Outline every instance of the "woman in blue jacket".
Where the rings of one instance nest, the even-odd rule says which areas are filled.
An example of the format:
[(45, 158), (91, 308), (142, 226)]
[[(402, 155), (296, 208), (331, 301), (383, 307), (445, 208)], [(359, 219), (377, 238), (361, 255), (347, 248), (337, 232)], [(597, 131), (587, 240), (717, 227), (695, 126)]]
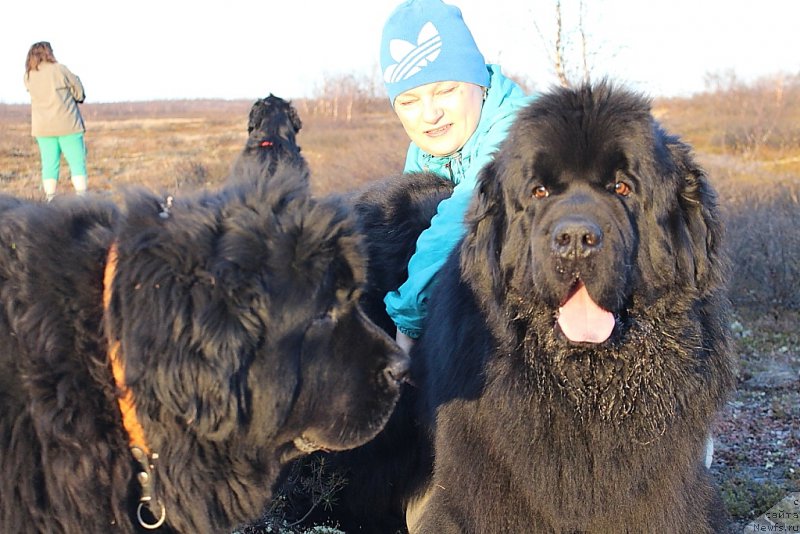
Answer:
[(487, 65), (457, 7), (438, 0), (408, 0), (397, 7), (384, 25), (381, 46), (381, 67), (391, 103), (411, 141), (407, 154), (404, 172), (433, 171), (456, 184), (452, 196), (440, 203), (428, 229), (421, 234), (408, 267), (408, 279), (396, 290), (384, 297), (388, 313), (397, 326), (397, 342), (407, 351), (421, 332), (429, 289), (434, 277), (465, 232), (464, 216), (476, 185), (477, 175), (505, 137), (518, 109), (531, 101), (516, 83), (503, 75), (498, 65)]

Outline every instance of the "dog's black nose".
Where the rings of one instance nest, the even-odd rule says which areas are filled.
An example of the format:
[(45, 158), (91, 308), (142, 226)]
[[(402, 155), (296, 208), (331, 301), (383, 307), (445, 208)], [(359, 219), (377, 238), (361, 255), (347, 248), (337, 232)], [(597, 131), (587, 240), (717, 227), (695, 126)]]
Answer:
[(384, 374), (387, 380), (401, 383), (408, 377), (410, 365), (410, 359), (402, 350), (396, 353), (391, 355), (388, 365), (384, 370)]
[(603, 232), (598, 224), (582, 216), (570, 216), (562, 219), (553, 227), (551, 246), (554, 252), (563, 259), (574, 260), (588, 257), (601, 247), (603, 242)]

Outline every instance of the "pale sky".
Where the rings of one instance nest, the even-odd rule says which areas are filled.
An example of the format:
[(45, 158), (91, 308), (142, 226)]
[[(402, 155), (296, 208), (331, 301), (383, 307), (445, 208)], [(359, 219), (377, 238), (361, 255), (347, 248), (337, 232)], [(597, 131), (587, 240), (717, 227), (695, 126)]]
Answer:
[[(142, 0), (127, 2), (108, 0), (53, 1), (8, 0), (0, 12), (0, 103), (29, 103), (23, 82), (25, 56), (32, 42), (50, 40), (57, 59), (81, 78), (87, 92), (87, 102), (107, 102), (195, 98), (256, 99), (272, 93), (288, 99), (314, 96), (325, 80), (348, 74), (379, 81), (379, 41), (383, 23), (399, 0), (230, 0), (224, 1)], [(707, 74), (733, 73), (744, 81), (771, 75), (800, 73), (800, 0), (671, 0), (663, 2), (644, 0), (584, 0), (586, 28), (593, 78), (607, 76), (652, 96), (687, 95), (704, 89)], [(459, 6), (488, 62), (500, 63), (506, 73), (531, 80), (538, 89), (545, 89), (556, 82), (541, 34), (552, 42), (555, 0), (447, 0)], [(563, 0), (566, 27), (577, 27), (576, 0)]]

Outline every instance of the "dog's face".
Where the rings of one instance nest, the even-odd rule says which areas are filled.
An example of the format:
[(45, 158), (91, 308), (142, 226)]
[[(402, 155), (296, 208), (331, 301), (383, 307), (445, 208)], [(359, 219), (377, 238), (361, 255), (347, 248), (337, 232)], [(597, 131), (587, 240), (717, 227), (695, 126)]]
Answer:
[(171, 438), (166, 430), (177, 424), (177, 431), (194, 433), (201, 442), (227, 443), (244, 452), (263, 451), (284, 460), (315, 449), (343, 449), (358, 446), (375, 435), (385, 423), (399, 394), (399, 383), (408, 360), (391, 339), (366, 319), (357, 302), (366, 276), (360, 240), (340, 206), (313, 201), (305, 188), (305, 177), (292, 168), (270, 179), (237, 184), (220, 195), (176, 202), (165, 214), (151, 196), (131, 203), (119, 241), (119, 266), (111, 309), (113, 334), (121, 339), (129, 382), (156, 450)]
[(572, 91), (559, 91), (542, 97), (521, 112), (495, 160), (483, 171), (474, 218), (476, 226), (468, 239), (463, 261), (487, 261), (488, 274), (474, 284), (497, 300), (518, 299), (518, 307), (537, 310), (556, 319), (557, 329), (571, 343), (602, 343), (608, 339), (636, 298), (642, 303), (653, 303), (665, 290), (680, 287), (699, 295), (719, 282), (708, 277), (717, 258), (719, 226), (715, 212), (714, 196), (702, 172), (693, 162), (686, 147), (664, 133), (649, 114), (649, 102), (633, 94), (604, 85)]

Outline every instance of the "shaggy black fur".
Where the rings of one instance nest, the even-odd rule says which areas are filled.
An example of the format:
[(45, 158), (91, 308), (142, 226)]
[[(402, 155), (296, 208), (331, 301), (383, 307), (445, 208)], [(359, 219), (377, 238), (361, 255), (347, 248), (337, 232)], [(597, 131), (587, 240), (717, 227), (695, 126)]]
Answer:
[(391, 335), (395, 335), (396, 327), (388, 315), (383, 300), (386, 294), (397, 289), (407, 278), (407, 264), (415, 249), (415, 243), (421, 232), (429, 227), (438, 205), (442, 200), (449, 197), (453, 189), (453, 183), (432, 173), (412, 173), (373, 182), (355, 195), (351, 201), (360, 228), (364, 235), (368, 258), (367, 289), (362, 298), (362, 304), (369, 317)]
[[(719, 532), (724, 530), (725, 511), (701, 461), (711, 422), (734, 385), (724, 285), (728, 263), (721, 248), (722, 233), (714, 191), (686, 145), (665, 132), (651, 116), (647, 99), (605, 83), (573, 90), (553, 90), (522, 111), (494, 160), (483, 171), (468, 216), (466, 237), (436, 277), (425, 332), (412, 351), (412, 387), (406, 387), (400, 406), (415, 405), (417, 420), (396, 412), (383, 432), (367, 446), (347, 454), (360, 463), (352, 467), (396, 486), (394, 507), (407, 506), (410, 532), (430, 534), (497, 533), (558, 533)], [(606, 341), (571, 342), (558, 326), (559, 310), (582, 285), (597, 304), (614, 314), (614, 329)], [(331, 515), (357, 526), (353, 531), (384, 532), (370, 515), (370, 503), (385, 511), (387, 494), (356, 478), (365, 490), (349, 492)], [(383, 434), (395, 440), (394, 448), (374, 449)], [(418, 476), (427, 479), (420, 491), (414, 489)], [(436, 462), (424, 456), (432, 447)], [(373, 457), (357, 454), (371, 448)]]
[[(291, 496), (290, 520), (297, 520), (305, 516), (304, 525), (335, 523), (347, 533), (366, 532), (391, 534), (405, 527), (404, 498), (421, 485), (421, 478), (408, 477), (409, 466), (423, 463), (430, 455), (430, 451), (412, 444), (426, 443), (416, 436), (417, 426), (413, 424), (413, 394), (407, 391), (403, 394), (385, 429), (367, 444), (351, 450), (334, 453), (321, 453), (299, 460), (310, 474), (317, 458), (324, 459), (325, 472), (343, 477), (347, 483), (335, 496), (336, 505), (330, 506), (318, 505), (307, 515), (314, 503), (313, 496), (305, 495), (288, 482), (279, 489), (283, 494)], [(367, 287), (361, 299), (363, 308), (371, 320), (394, 337), (396, 328), (387, 313), (383, 298), (390, 291), (397, 289), (407, 278), (406, 266), (414, 250), (417, 236), (428, 227), (440, 201), (450, 196), (453, 186), (451, 182), (431, 173), (413, 173), (374, 182), (362, 190), (349, 195), (347, 199), (356, 214), (360, 228), (364, 232), (368, 261)], [(404, 391), (414, 388), (413, 384), (403, 384)]]
[[(363, 244), (346, 209), (337, 203), (310, 199), (304, 173), (280, 165), (273, 177), (232, 184), (220, 192), (176, 199), (171, 206), (150, 192), (129, 193), (123, 210), (93, 198), (49, 204), (5, 202), (0, 218), (0, 428), (0, 531), (17, 533), (144, 532), (134, 519), (139, 492), (107, 355), (109, 340), (120, 340), (129, 385), (151, 450), (157, 452), (157, 497), (166, 505), (167, 521), (161, 532), (220, 533), (260, 515), (282, 463), (301, 455), (298, 446), (339, 450), (364, 444), (383, 427), (397, 399), (407, 360), (388, 336), (367, 319), (357, 301), (367, 280)], [(103, 273), (111, 242), (117, 243), (119, 258), (110, 307), (102, 309)]]
[(244, 170), (248, 169), (247, 162), (253, 159), (266, 170), (266, 175), (271, 176), (275, 174), (279, 162), (293, 165), (300, 169), (305, 169), (307, 165), (301, 154), (301, 147), (297, 144), (296, 137), (302, 127), (302, 122), (296, 108), (288, 101), (271, 94), (267, 97), (258, 100), (253, 104), (249, 113), (247, 130), (248, 136), (245, 147), (234, 165), (233, 176), (241, 179)]
[[(421, 411), (434, 436), (435, 468), (426, 493), (411, 508), (410, 531), (422, 533), (504, 532), (570, 533), (667, 532), (720, 532), (724, 510), (701, 460), (711, 423), (733, 385), (724, 281), (727, 266), (721, 247), (721, 232), (714, 191), (685, 144), (666, 134), (650, 115), (648, 100), (603, 83), (577, 90), (555, 90), (522, 111), (496, 158), (482, 172), (465, 239), (438, 277), (426, 330), (412, 354), (414, 377), (422, 393)], [(559, 308), (581, 283), (594, 301), (617, 317), (612, 335), (604, 342), (570, 342), (556, 324)]]

